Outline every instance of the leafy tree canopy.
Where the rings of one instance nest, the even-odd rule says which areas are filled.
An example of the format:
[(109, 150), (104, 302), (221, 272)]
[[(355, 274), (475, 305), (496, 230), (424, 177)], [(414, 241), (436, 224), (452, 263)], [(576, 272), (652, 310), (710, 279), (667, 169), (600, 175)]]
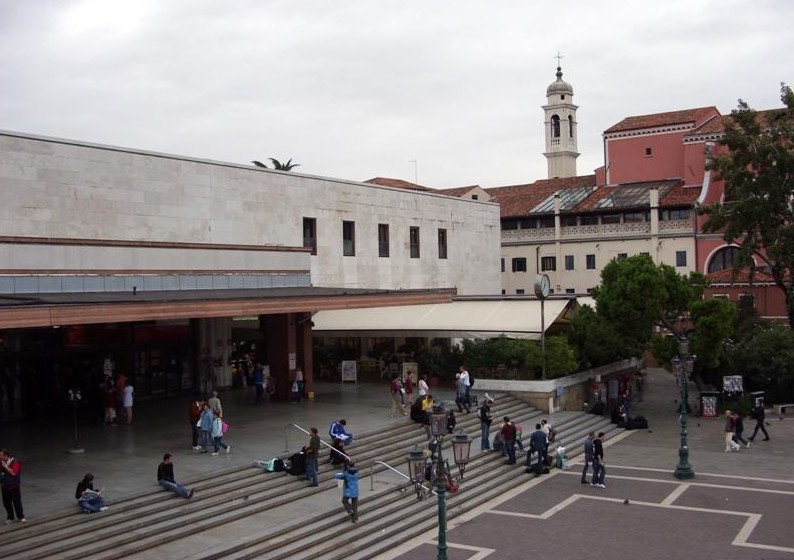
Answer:
[(650, 256), (641, 254), (624, 259), (615, 259), (605, 266), (602, 272), (600, 285), (594, 290), (593, 295), (597, 303), (597, 314), (605, 319), (620, 337), (625, 352), (633, 356), (646, 348), (655, 326), (677, 335), (682, 334), (683, 328), (679, 320), (688, 314), (690, 305), (701, 298), (706, 284), (703, 276), (692, 272), (689, 277), (680, 276), (670, 265), (654, 263)]
[(791, 402), (794, 397), (794, 372), (790, 366), (794, 361), (794, 331), (776, 324), (770, 324), (763, 328), (757, 329), (753, 336), (743, 340), (735, 346), (731, 352), (734, 373), (744, 375), (746, 384), (745, 390), (766, 389), (770, 402)]
[(709, 157), (708, 165), (725, 184), (724, 200), (700, 210), (709, 217), (703, 231), (723, 233), (725, 241), (739, 245), (739, 254), (735, 265), (736, 269), (748, 269), (751, 275), (756, 271), (756, 262), (772, 276), (776, 285), (785, 293), (790, 328), (794, 328), (794, 219), (794, 94), (789, 86), (781, 83), (781, 99), (785, 107), (777, 110), (757, 112), (742, 100), (726, 122), (724, 135), (719, 144), (728, 149), (719, 151)]

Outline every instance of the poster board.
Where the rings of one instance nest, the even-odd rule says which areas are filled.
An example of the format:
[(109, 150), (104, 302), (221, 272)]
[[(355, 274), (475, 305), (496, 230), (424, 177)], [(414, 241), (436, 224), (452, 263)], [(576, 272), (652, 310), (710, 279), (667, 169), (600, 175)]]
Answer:
[(354, 360), (346, 360), (341, 362), (340, 368), (341, 378), (341, 383), (350, 382), (357, 383), (357, 362)]
[(723, 376), (723, 391), (727, 393), (743, 393), (743, 379), (741, 375), (736, 376)]

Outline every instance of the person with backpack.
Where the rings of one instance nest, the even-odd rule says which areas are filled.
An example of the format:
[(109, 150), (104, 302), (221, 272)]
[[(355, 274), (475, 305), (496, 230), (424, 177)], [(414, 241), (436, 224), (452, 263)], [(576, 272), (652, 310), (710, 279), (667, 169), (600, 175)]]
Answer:
[(352, 523), (357, 523), (358, 519), (358, 473), (354, 461), (350, 460), (346, 465), (342, 473), (336, 473), (334, 476), (335, 479), (343, 480), (342, 493), (342, 504)]
[(227, 454), (231, 452), (231, 446), (222, 441), (225, 432), (224, 427), (229, 428), (223, 420), (221, 414), (216, 414), (212, 422), (211, 434), (213, 441), (213, 451), (212, 456), (218, 456), (219, 450), (222, 446)]
[(482, 405), (479, 409), (478, 414), (480, 420), (481, 430), (481, 451), (487, 451), (491, 449), (489, 433), (492, 420), (490, 404), (494, 401), (487, 399), (484, 400)]

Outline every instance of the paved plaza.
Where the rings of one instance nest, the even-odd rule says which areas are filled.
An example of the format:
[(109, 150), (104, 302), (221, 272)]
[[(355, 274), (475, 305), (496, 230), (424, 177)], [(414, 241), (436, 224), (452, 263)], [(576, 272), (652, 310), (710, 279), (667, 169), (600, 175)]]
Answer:
[[(464, 514), (452, 520), (448, 532), (449, 558), (457, 560), (486, 558), (507, 559), (553, 554), (563, 558), (584, 558), (596, 555), (615, 560), (643, 558), (778, 559), (794, 560), (794, 533), (789, 528), (794, 505), (793, 439), (794, 419), (768, 414), (770, 441), (759, 441), (734, 453), (723, 453), (722, 419), (690, 419), (690, 461), (697, 477), (681, 482), (671, 476), (678, 460), (677, 388), (671, 375), (660, 369), (651, 370), (644, 397), (635, 401), (632, 413), (647, 416), (650, 429), (624, 432), (605, 443), (606, 490), (579, 484), (581, 464), (536, 479), (516, 468), (515, 482), (505, 486), (503, 496), (465, 512), (465, 500), (455, 505)], [(75, 508), (73, 488), (85, 472), (92, 472), (111, 500), (153, 489), (156, 466), (165, 450), (176, 454), (177, 477), (185, 482), (221, 469), (250, 464), (253, 459), (269, 458), (300, 447), (307, 438), (290, 424), (317, 425), (324, 435), (331, 420), (346, 417), (353, 433), (373, 432), (406, 419), (389, 417), (388, 384), (319, 384), (315, 401), (253, 405), (250, 393), (239, 390), (222, 393), (225, 415), (232, 427), (226, 438), (234, 450), (214, 458), (191, 451), (186, 399), (139, 403), (134, 426), (107, 427), (79, 425), (79, 439), (86, 452), (75, 455), (64, 452), (72, 446), (72, 425), (68, 420), (55, 424), (33, 421), (0, 427), (0, 445), (9, 447), (23, 463), (23, 502), (30, 522), (56, 511)], [(436, 558), (436, 530), (419, 533), (380, 559), (420, 560)], [(330, 489), (289, 509), (296, 521), (323, 508), (338, 510), (338, 490)], [(367, 481), (362, 481), (363, 495), (360, 518), (365, 521)], [(263, 520), (252, 518), (250, 530), (239, 527), (241, 539)], [(463, 481), (460, 493), (477, 492), (477, 487)], [(441, 400), (451, 400), (451, 390), (438, 390)], [(582, 445), (578, 442), (564, 442), (569, 448)]]

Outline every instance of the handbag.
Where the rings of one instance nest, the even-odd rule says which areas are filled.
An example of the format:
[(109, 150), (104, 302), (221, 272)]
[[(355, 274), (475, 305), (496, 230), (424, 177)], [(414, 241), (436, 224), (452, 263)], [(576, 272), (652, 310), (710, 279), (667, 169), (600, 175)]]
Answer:
[(224, 434), (228, 431), (229, 427), (228, 423), (226, 421), (222, 421), (222, 433)]

